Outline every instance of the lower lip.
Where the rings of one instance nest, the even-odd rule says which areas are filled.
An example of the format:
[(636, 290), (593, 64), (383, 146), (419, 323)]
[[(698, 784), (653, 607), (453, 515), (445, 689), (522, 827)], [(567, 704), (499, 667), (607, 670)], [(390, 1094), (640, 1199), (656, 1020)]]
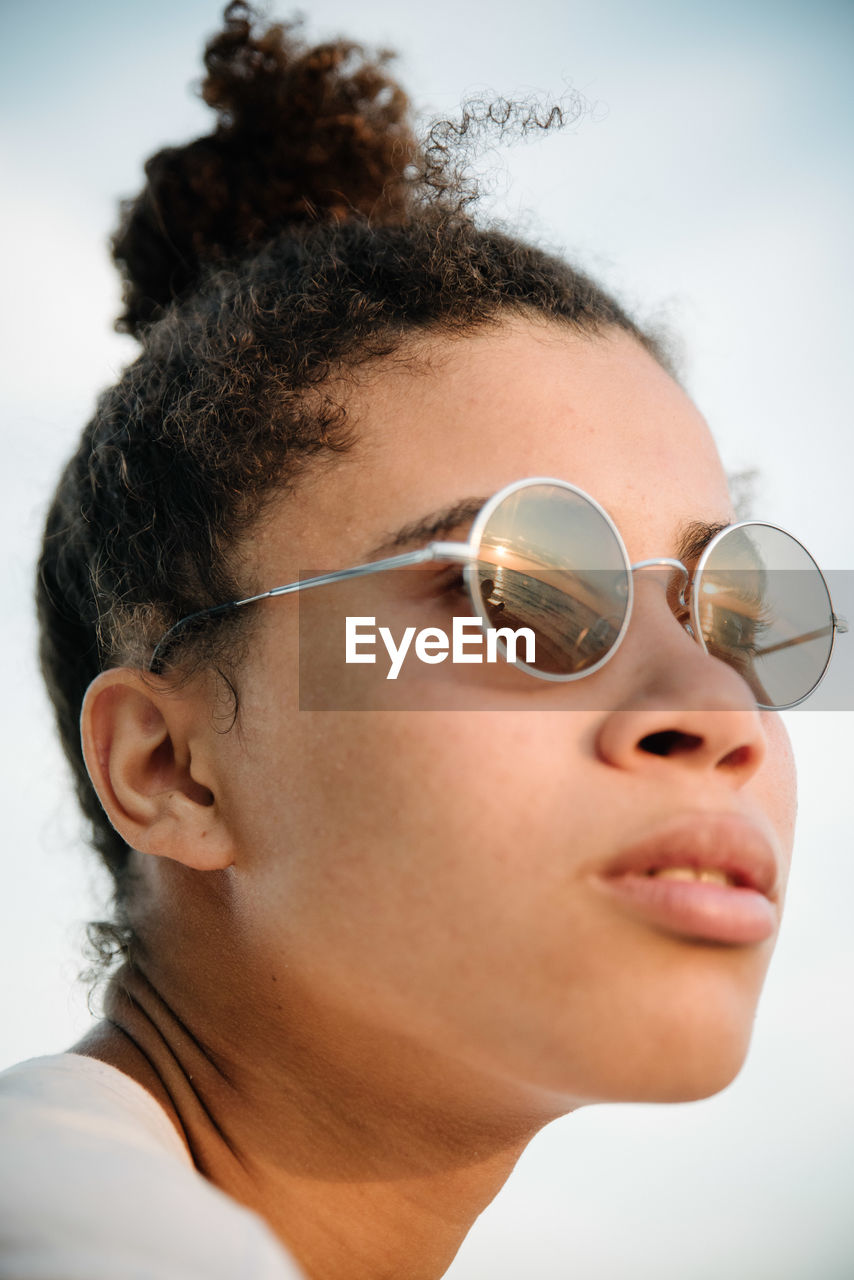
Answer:
[(731, 944), (761, 943), (773, 935), (777, 926), (777, 911), (769, 899), (755, 889), (697, 881), (682, 881), (639, 874), (626, 873), (618, 876), (596, 878), (596, 882), (636, 914), (655, 926), (693, 938)]

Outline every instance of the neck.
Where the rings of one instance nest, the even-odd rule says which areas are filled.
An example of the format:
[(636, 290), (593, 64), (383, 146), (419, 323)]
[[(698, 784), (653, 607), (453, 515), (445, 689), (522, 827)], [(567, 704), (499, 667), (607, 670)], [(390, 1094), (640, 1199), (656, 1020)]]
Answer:
[[(127, 966), (112, 978), (105, 1001), (106, 1019), (73, 1050), (102, 1059), (138, 1080), (165, 1107), (201, 1173), (237, 1200), (262, 1216), (311, 1277), (338, 1280), (383, 1280), (405, 1274), (413, 1280), (432, 1280), (445, 1272), (476, 1217), (500, 1189), (533, 1133), (564, 1106), (548, 1113), (510, 1104), (505, 1089), (445, 1065), (418, 1048), (343, 1022), (294, 992), (281, 995), (275, 1033), (266, 1019), (242, 1027), (232, 1019), (196, 1020), (139, 968)], [(203, 1033), (207, 1025), (229, 1029), (211, 1038)], [(280, 1011), (287, 1004), (287, 1035)]]

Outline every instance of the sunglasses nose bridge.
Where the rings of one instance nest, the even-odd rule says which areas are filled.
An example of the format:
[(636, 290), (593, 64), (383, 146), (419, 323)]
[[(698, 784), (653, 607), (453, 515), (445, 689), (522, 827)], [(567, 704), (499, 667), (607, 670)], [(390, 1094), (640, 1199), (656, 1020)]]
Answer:
[(687, 607), (687, 602), (685, 594), (690, 578), (689, 571), (681, 561), (671, 558), (661, 557), (642, 560), (634, 563), (630, 567), (632, 572), (641, 569), (656, 567), (667, 567), (680, 570), (683, 576), (678, 598), (678, 602), (681, 607)]

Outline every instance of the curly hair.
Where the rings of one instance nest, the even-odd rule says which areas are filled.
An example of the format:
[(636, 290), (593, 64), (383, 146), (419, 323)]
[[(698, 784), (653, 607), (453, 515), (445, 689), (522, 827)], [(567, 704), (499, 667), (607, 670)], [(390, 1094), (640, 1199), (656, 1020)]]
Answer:
[[(147, 186), (124, 210), (112, 252), (124, 278), (124, 311), (116, 326), (138, 337), (142, 353), (101, 397), (61, 478), (48, 513), (37, 582), (41, 663), (92, 842), (114, 878), (114, 920), (90, 925), (90, 942), (104, 964), (129, 936), (129, 848), (108, 821), (90, 782), (81, 753), (78, 725), (85, 688), (103, 668), (126, 663), (145, 668), (158, 637), (181, 617), (242, 594), (238, 550), (269, 499), (293, 486), (308, 463), (325, 452), (344, 452), (353, 440), (345, 400), (329, 388), (366, 361), (390, 358), (419, 333), (462, 334), (513, 314), (534, 315), (586, 332), (621, 327), (662, 358), (657, 346), (598, 285), (563, 261), (496, 230), (479, 226), (471, 215), (471, 191), (454, 166), (453, 137), (463, 137), (475, 117), (470, 111), (459, 125), (434, 128), (423, 146), (414, 139), (407, 96), (386, 73), (386, 52), (371, 60), (360, 46), (344, 40), (307, 49), (290, 23), (261, 27), (247, 4), (230, 3), (222, 29), (206, 46), (202, 96), (220, 117), (212, 135), (160, 151), (146, 164)], [(227, 677), (239, 618), (207, 635), (194, 634), (181, 648), (180, 671), (216, 663)], [(555, 110), (516, 112), (505, 102), (478, 117), (525, 130), (555, 123)]]

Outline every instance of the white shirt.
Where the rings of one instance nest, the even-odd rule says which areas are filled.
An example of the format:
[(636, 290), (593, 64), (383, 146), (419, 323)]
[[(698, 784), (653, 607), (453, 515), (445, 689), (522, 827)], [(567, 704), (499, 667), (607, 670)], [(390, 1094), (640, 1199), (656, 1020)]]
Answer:
[(141, 1085), (112, 1066), (81, 1055), (66, 1053), (32, 1059), (0, 1072), (0, 1280), (304, 1280), (303, 1275), (263, 1220), (214, 1186), (197, 1171), (171, 1120), (155, 1098)]

